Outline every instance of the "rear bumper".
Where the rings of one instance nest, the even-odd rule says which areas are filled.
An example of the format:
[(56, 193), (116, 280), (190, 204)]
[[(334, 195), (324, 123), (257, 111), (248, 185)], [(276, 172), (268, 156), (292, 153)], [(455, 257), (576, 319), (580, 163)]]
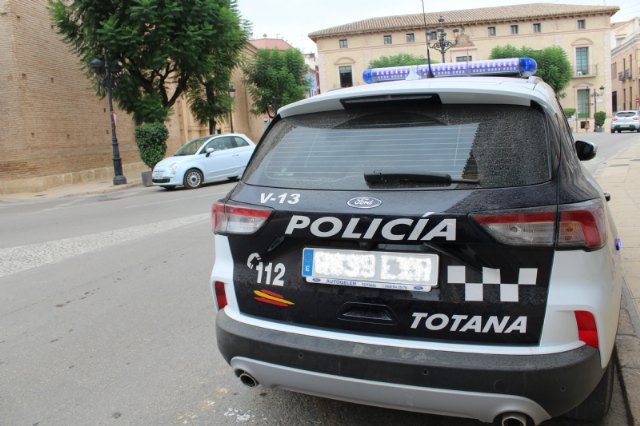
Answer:
[(437, 351), (364, 344), (282, 332), (249, 325), (232, 319), (220, 310), (216, 320), (218, 347), (227, 362), (236, 370), (243, 370), (255, 377), (261, 384), (334, 399), (404, 410), (474, 418), (487, 422), (506, 412), (519, 412), (527, 414), (537, 423), (569, 411), (585, 399), (598, 382), (603, 373), (598, 350), (585, 346), (561, 353), (544, 355), (501, 355)]
[(611, 127), (612, 130), (629, 130), (634, 131), (640, 129), (640, 122), (638, 123), (633, 123), (617, 124), (613, 124)]

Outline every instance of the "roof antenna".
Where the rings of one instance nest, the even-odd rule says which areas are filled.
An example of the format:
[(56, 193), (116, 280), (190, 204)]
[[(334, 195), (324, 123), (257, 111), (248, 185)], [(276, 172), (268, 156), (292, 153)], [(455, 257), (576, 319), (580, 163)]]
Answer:
[(425, 11), (424, 6), (424, 0), (422, 0), (422, 5), (423, 17), (425, 28), (425, 39), (427, 50), (427, 57), (428, 67), (427, 78), (434, 78), (434, 75), (432, 71), (431, 64), (430, 53), (428, 35), (428, 30)]

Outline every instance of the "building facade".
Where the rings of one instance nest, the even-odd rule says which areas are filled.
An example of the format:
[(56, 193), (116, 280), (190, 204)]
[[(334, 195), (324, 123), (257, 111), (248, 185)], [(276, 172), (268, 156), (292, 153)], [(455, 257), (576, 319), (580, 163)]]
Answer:
[(611, 95), (613, 112), (630, 109), (640, 109), (640, 18), (634, 18), (634, 19), (614, 25), (615, 45), (611, 52), (612, 60), (612, 91)]
[[(363, 84), (362, 74), (372, 59), (404, 53), (425, 57), (427, 53), (426, 43), (433, 44), (437, 37), (437, 29), (440, 25), (439, 19), (444, 17), (444, 25), (448, 40), (458, 42), (445, 53), (444, 62), (450, 62), (488, 59), (492, 48), (509, 44), (519, 48), (525, 46), (535, 49), (540, 49), (550, 46), (561, 46), (565, 51), (574, 71), (573, 78), (560, 97), (563, 107), (576, 109), (580, 117), (592, 117), (595, 110), (604, 110), (611, 115), (611, 100), (608, 95), (611, 91), (611, 16), (620, 9), (616, 6), (595, 6), (552, 4), (547, 3), (448, 11), (367, 19), (313, 32), (308, 35), (317, 44), (321, 91), (325, 92), (336, 88)], [(430, 48), (431, 58), (439, 62), (444, 61), (439, 51)]]
[[(107, 100), (96, 97), (91, 78), (83, 71), (78, 57), (73, 54), (55, 31), (47, 10), (47, 0), (0, 0), (0, 129), (0, 150), (0, 193), (35, 192), (60, 185), (113, 177), (111, 131)], [(221, 132), (235, 131), (246, 134), (256, 142), (264, 130), (263, 119), (249, 113), (249, 96), (244, 85), (241, 72), (237, 69), (232, 80), (236, 101), (233, 115), (219, 124)], [(170, 132), (167, 154), (171, 153), (188, 140), (208, 133), (208, 126), (202, 126), (194, 120), (184, 99), (180, 99), (174, 106), (173, 112), (166, 124)], [(147, 169), (141, 161), (134, 139), (134, 124), (130, 117), (114, 104), (117, 120), (117, 135), (125, 176), (132, 177)], [(249, 56), (254, 55), (257, 49), (247, 44), (244, 54)]]

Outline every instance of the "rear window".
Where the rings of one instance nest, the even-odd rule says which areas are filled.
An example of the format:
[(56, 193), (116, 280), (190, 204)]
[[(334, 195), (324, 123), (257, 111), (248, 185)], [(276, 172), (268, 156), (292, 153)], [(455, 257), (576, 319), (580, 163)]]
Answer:
[(616, 117), (623, 117), (621, 118), (633, 117), (637, 115), (638, 113), (634, 111), (624, 111), (616, 113)]
[[(430, 105), (421, 110), (392, 108), (333, 111), (289, 117), (277, 122), (262, 142), (248, 169), (244, 179), (247, 184), (284, 188), (358, 190), (373, 189), (396, 189), (481, 188), (530, 185), (550, 180), (549, 142), (545, 116), (541, 111), (529, 107), (506, 105)], [(395, 181), (386, 185), (364, 177), (371, 174), (426, 175), (427, 179)], [(441, 179), (428, 180), (430, 175), (451, 177), (451, 183), (443, 183)]]

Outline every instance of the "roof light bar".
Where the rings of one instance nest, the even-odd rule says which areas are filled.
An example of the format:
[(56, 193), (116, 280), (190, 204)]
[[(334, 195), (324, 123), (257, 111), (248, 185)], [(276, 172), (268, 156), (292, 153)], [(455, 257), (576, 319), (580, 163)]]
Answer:
[[(525, 78), (535, 74), (537, 70), (537, 64), (534, 59), (526, 57), (514, 58), (450, 63), (434, 64), (431, 65), (431, 71), (435, 77), (472, 76), (486, 76), (511, 75), (523, 77)], [(379, 82), (412, 79), (409, 78), (412, 71), (422, 78), (426, 78), (428, 74), (429, 68), (427, 64), (413, 66), (403, 66), (368, 69), (364, 70), (363, 75), (363, 79), (367, 84)]]

